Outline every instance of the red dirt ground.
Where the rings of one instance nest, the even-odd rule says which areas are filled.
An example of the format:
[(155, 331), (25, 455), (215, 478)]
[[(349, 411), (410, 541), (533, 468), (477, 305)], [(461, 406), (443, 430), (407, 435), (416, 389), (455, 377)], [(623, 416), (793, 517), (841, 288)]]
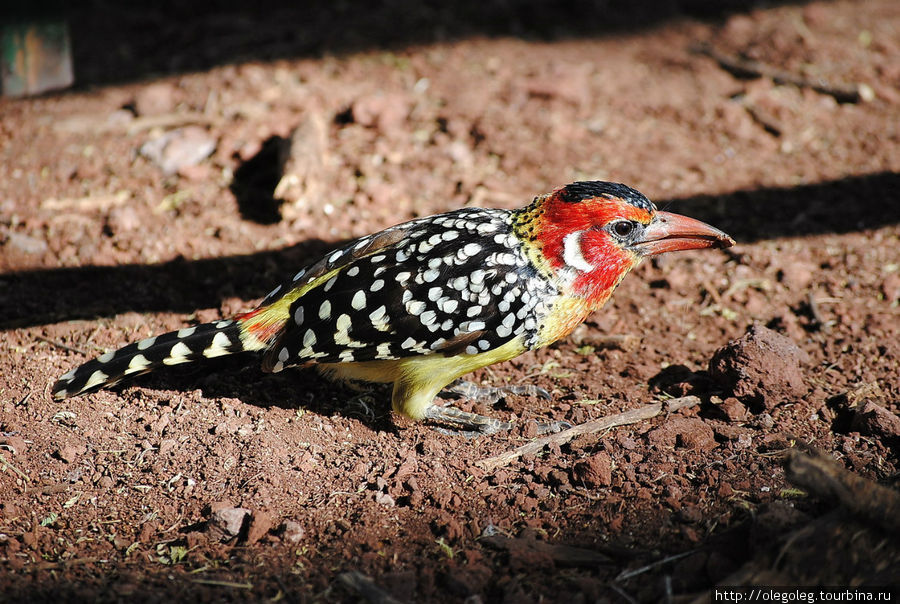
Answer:
[[(97, 40), (76, 40), (76, 69), (88, 87), (38, 98), (0, 101), (0, 456), (0, 601), (240, 600), (342, 601), (389, 596), (401, 601), (658, 601), (669, 590), (681, 601), (720, 582), (884, 585), (898, 580), (900, 541), (790, 484), (782, 469), (782, 452), (798, 443), (812, 444), (861, 477), (883, 483), (897, 480), (900, 419), (900, 5), (894, 0), (800, 4), (703, 19), (688, 11), (660, 14), (646, 27), (633, 27), (640, 14), (617, 14), (616, 27), (591, 31), (588, 22), (561, 35), (552, 20), (536, 41), (541, 15), (482, 30), (453, 26), (433, 37), (390, 35), (391, 22), (379, 12), (372, 45), (366, 48), (364, 15), (353, 21), (345, 48), (314, 19), (306, 27), (322, 36), (298, 58), (275, 43), (254, 55), (259, 40), (282, 40), (291, 15), (206, 15), (184, 24), (217, 32), (208, 47), (179, 38), (177, 23), (165, 22), (152, 45), (142, 27), (163, 22), (155, 12), (97, 24)], [(469, 440), (391, 416), (384, 391), (360, 392), (327, 382), (310, 370), (266, 375), (246, 356), (163, 371), (116, 388), (58, 403), (49, 399), (49, 385), (72, 366), (133, 340), (251, 308), (272, 286), (333, 245), (407, 219), (464, 206), (515, 207), (563, 183), (586, 178), (626, 182), (672, 210), (710, 222), (736, 237), (730, 250), (686, 252), (647, 263), (625, 280), (611, 303), (568, 340), (472, 375), (483, 384), (532, 383), (551, 391), (554, 400), (510, 396), (493, 410), (461, 401), (459, 406), (520, 423), (512, 433)], [(702, 405), (549, 447), (492, 470), (478, 463), (533, 440), (525, 419), (560, 419), (576, 424), (691, 393)], [(724, 56), (762, 62), (763, 76), (740, 77), (700, 50), (703, 44)], [(338, 578), (351, 570), (369, 576), (380, 593), (366, 595)], [(225, 62), (215, 49), (230, 44), (247, 53)], [(791, 74), (811, 85), (785, 83), (772, 69)]]

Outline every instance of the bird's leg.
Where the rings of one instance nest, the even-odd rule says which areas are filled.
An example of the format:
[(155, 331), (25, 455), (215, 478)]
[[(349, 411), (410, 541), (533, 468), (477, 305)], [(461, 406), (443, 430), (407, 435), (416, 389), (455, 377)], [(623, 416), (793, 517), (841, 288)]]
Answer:
[[(546, 400), (551, 400), (551, 395), (544, 389), (530, 384), (494, 387), (483, 387), (469, 381), (457, 379), (442, 390), (441, 394), (459, 396), (490, 405), (494, 405), (506, 395), (538, 396)], [(482, 434), (493, 434), (501, 430), (510, 430), (514, 424), (445, 406), (431, 404), (426, 413), (426, 417), (440, 420), (473, 430), (469, 432), (462, 430), (458, 431), (466, 436), (476, 436)], [(538, 435), (556, 433), (571, 427), (570, 423), (563, 421), (542, 422), (536, 421)]]
[(463, 411), (454, 407), (431, 404), (426, 408), (424, 418), (447, 423), (462, 428), (454, 433), (469, 437), (494, 434), (502, 430), (509, 430), (513, 427), (513, 423), (507, 422), (470, 412)]
[(441, 393), (459, 396), (490, 405), (494, 405), (507, 394), (527, 396), (537, 396), (546, 400), (551, 400), (551, 395), (544, 389), (530, 384), (494, 387), (482, 387), (473, 382), (457, 379), (443, 389)]
[[(437, 428), (439, 432), (446, 434), (455, 434), (470, 438), (483, 435), (490, 435), (498, 432), (511, 430), (515, 424), (507, 422), (470, 412), (463, 411), (454, 407), (432, 404), (426, 409), (424, 418), (461, 427), (457, 430)], [(537, 434), (541, 435), (559, 432), (572, 427), (571, 423), (564, 421), (543, 422), (534, 420), (537, 427)]]
[[(449, 432), (465, 436), (487, 435), (509, 430), (515, 425), (512, 423), (458, 409), (436, 398), (445, 382), (441, 381), (433, 381), (430, 386), (424, 388), (413, 380), (401, 379), (395, 383), (392, 399), (392, 405), (395, 411), (416, 419), (425, 419), (453, 426), (455, 431), (441, 430), (445, 433)], [(451, 384), (450, 391), (460, 395), (476, 398), (480, 395), (488, 394), (491, 401), (495, 403), (503, 393), (521, 392), (536, 393), (532, 386), (523, 391), (516, 388), (510, 389), (504, 388), (490, 389), (463, 382), (456, 381)], [(559, 427), (553, 424), (539, 424), (537, 432), (558, 431)]]

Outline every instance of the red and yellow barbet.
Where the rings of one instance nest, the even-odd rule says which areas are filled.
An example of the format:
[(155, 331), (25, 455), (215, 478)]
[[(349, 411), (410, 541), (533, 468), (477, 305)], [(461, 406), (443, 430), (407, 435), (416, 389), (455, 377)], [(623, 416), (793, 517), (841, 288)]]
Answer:
[(520, 210), (468, 208), (408, 222), (348, 243), (303, 269), (270, 293), (256, 309), (230, 319), (194, 326), (147, 339), (103, 355), (62, 376), (53, 386), (53, 398), (61, 399), (95, 390), (159, 367), (247, 351), (261, 352), (263, 370), (276, 372), (291, 366), (316, 365), (322, 372), (340, 378), (393, 384), (393, 410), (415, 419), (429, 418), (488, 431), (498, 423), (432, 403), (439, 392), (459, 377), (474, 370), (512, 358), (565, 337), (592, 312), (602, 307), (625, 275), (645, 257), (671, 251), (732, 246), (730, 236), (700, 221), (658, 210), (640, 192), (621, 184), (592, 181), (573, 183), (538, 198)]

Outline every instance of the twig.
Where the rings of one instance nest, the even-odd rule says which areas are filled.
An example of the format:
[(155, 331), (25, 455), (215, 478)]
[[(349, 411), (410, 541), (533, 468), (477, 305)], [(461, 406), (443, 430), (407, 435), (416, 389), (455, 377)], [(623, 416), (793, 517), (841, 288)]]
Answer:
[(699, 550), (688, 550), (690, 551), (681, 552), (661, 559), (636, 569), (622, 571), (615, 579), (615, 581), (624, 581), (638, 575), (643, 574), (657, 567), (673, 562), (697, 552)]
[(84, 355), (90, 354), (85, 351), (75, 348), (53, 340), (44, 336), (40, 335), (36, 335), (35, 337), (37, 340), (51, 345), (70, 352), (78, 353)]
[(244, 583), (240, 583), (221, 580), (205, 579), (195, 579), (191, 582), (198, 584), (233, 588), (240, 589), (245, 589), (249, 590), (253, 588), (253, 586), (250, 582)]
[(812, 80), (761, 62), (737, 56), (727, 55), (716, 50), (708, 45), (698, 45), (694, 50), (713, 59), (724, 69), (739, 77), (764, 77), (770, 79), (779, 84), (789, 84), (809, 88), (823, 94), (830, 95), (840, 102), (859, 103), (862, 97), (857, 87), (844, 85), (832, 85), (821, 79)]
[(106, 210), (111, 207), (121, 205), (128, 201), (130, 194), (126, 191), (120, 191), (114, 194), (109, 194), (91, 195), (75, 198), (50, 198), (41, 203), (41, 209), (57, 211), (62, 210), (78, 210), (85, 211)]
[(792, 449), (788, 454), (785, 465), (786, 476), (793, 483), (815, 495), (827, 500), (836, 501), (853, 513), (888, 530), (900, 533), (900, 494), (893, 490), (882, 486), (846, 470), (830, 458), (820, 453), (806, 454)]
[(811, 290), (808, 294), (808, 303), (812, 317), (817, 327), (821, 328), (823, 331), (827, 331), (828, 326), (822, 316), (814, 293)]
[(634, 599), (631, 595), (624, 591), (624, 589), (615, 583), (612, 583), (608, 586), (614, 591), (621, 597), (629, 604), (638, 604), (638, 601)]
[(8, 461), (2, 453), (0, 453), (0, 471), (4, 471), (8, 468), (23, 479), (26, 482), (30, 482), (30, 478), (26, 474), (20, 470), (14, 465)]
[(376, 604), (400, 604), (400, 601), (396, 599), (381, 588), (369, 577), (358, 571), (349, 571), (337, 575), (338, 582), (347, 588), (358, 594), (366, 600)]
[(514, 450), (489, 458), (478, 461), (476, 465), (483, 469), (490, 471), (509, 464), (523, 455), (535, 454), (540, 451), (546, 446), (553, 443), (563, 445), (579, 435), (605, 431), (614, 427), (632, 424), (655, 417), (664, 411), (672, 412), (700, 404), (700, 399), (695, 396), (686, 396), (662, 402), (647, 405), (610, 416), (589, 421), (558, 433), (537, 439)]
[(745, 99), (742, 103), (744, 108), (753, 120), (763, 128), (768, 133), (775, 137), (780, 137), (783, 131), (783, 128), (775, 117), (766, 111), (754, 105)]
[(707, 292), (714, 303), (720, 307), (724, 306), (721, 298), (716, 288), (709, 282), (709, 281), (705, 280), (700, 283)]

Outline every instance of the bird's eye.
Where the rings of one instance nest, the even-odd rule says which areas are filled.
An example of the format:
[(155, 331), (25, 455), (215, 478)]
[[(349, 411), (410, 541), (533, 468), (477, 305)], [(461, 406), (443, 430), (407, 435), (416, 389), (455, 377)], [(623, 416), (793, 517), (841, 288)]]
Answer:
[(631, 221), (617, 221), (611, 225), (613, 234), (622, 239), (626, 239), (633, 234), (636, 225)]

